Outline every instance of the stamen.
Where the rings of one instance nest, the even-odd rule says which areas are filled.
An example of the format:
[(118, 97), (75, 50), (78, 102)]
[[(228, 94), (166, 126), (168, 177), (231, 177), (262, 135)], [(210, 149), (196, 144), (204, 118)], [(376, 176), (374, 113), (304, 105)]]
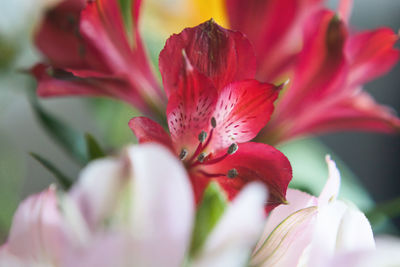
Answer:
[(235, 153), (238, 149), (238, 145), (236, 143), (232, 143), (229, 147), (227, 153), (231, 155)]
[(225, 174), (211, 174), (206, 172), (202, 170), (197, 170), (198, 173), (200, 173), (205, 176), (210, 178), (217, 177), (225, 176)]
[(182, 161), (183, 160), (187, 157), (188, 153), (187, 149), (182, 149), (179, 155), (179, 157)]
[(238, 171), (234, 168), (232, 169), (230, 169), (227, 173), (227, 177), (232, 179), (238, 176)]
[(216, 121), (215, 117), (212, 117), (211, 120), (211, 124), (213, 128), (216, 128), (216, 124), (217, 126)]
[(206, 165), (210, 165), (215, 164), (223, 160), (228, 156), (234, 154), (238, 149), (238, 145), (236, 143), (232, 143), (234, 144), (231, 144), (227, 151), (227, 153), (217, 158), (212, 159), (204, 162), (203, 164)]
[(206, 139), (207, 138), (207, 134), (204, 130), (202, 131), (201, 132), (198, 137), (199, 142), (203, 143)]
[(197, 159), (201, 164), (203, 162), (206, 157), (206, 155), (203, 151), (202, 154), (201, 152), (197, 158)]

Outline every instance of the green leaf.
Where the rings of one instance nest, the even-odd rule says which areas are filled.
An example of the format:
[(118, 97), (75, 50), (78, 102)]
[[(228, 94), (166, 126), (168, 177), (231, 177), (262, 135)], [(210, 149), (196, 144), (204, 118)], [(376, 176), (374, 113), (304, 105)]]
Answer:
[(140, 114), (130, 106), (122, 102), (111, 99), (101, 98), (103, 99), (92, 99), (91, 103), (94, 111), (93, 113), (96, 120), (96, 124), (101, 132), (101, 136), (104, 136), (104, 141), (105, 145), (110, 147), (117, 148), (121, 148), (127, 144), (135, 141), (135, 137), (128, 125), (129, 120), (134, 117)]
[(0, 130), (0, 243), (3, 243), (9, 231), (13, 215), (18, 205), (20, 198), (20, 193), (22, 186), (22, 181), (26, 174), (26, 166), (24, 158), (24, 153), (20, 150), (18, 145), (14, 143), (12, 138), (2, 130)]
[(196, 214), (195, 223), (190, 252), (190, 255), (195, 255), (203, 245), (207, 237), (219, 220), (221, 216), (224, 212), (227, 206), (227, 199), (225, 194), (217, 183), (211, 182), (208, 186), (204, 193), (203, 198), (199, 206)]
[(392, 200), (382, 203), (378, 204), (372, 209), (366, 213), (366, 215), (372, 225), (380, 225), (384, 223), (390, 218), (395, 218), (400, 216), (400, 197), (399, 197)]
[(86, 164), (88, 160), (86, 152), (86, 145), (85, 137), (80, 133), (54, 116), (48, 113), (42, 108), (37, 99), (36, 95), (32, 93), (30, 98), (32, 107), (35, 114), (40, 123), (44, 128), (49, 135), (76, 161), (81, 164)]
[(105, 154), (100, 146), (96, 140), (91, 134), (87, 133), (85, 136), (87, 152), (88, 157), (90, 161), (96, 159), (101, 158), (105, 156)]
[(325, 155), (330, 154), (332, 159), (336, 162), (338, 168), (341, 174), (341, 186), (339, 196), (340, 198), (349, 200), (357, 205), (363, 211), (369, 210), (374, 204), (374, 203), (370, 195), (357, 178), (332, 150), (331, 150), (316, 139), (301, 139), (286, 144), (278, 148), (288, 157), (293, 169), (293, 179), (290, 184), (290, 187), (303, 190), (317, 196), (319, 195), (327, 180), (328, 174), (327, 164), (325, 162)]
[(40, 156), (34, 153), (30, 153), (31, 156), (39, 162), (43, 166), (54, 175), (57, 180), (64, 189), (67, 190), (71, 187), (72, 183), (72, 179), (71, 179), (66, 176), (54, 166), (54, 164)]

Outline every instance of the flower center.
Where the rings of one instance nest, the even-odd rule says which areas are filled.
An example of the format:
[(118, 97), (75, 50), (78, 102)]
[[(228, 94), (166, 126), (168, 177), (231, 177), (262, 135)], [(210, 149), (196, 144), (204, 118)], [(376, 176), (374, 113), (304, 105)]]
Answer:
[[(238, 146), (236, 143), (232, 143), (228, 148), (225, 154), (218, 157), (213, 157), (212, 153), (207, 154), (206, 150), (210, 143), (212, 139), (214, 130), (216, 127), (216, 121), (214, 117), (211, 118), (211, 125), (212, 127), (209, 133), (208, 133), (203, 130), (199, 133), (198, 137), (199, 143), (195, 151), (187, 161), (186, 159), (189, 153), (185, 148), (180, 151), (179, 158), (184, 161), (187, 169), (190, 170), (197, 166), (206, 166), (215, 164), (220, 162), (226, 158), (230, 155), (234, 154), (238, 150)], [(200, 168), (195, 171), (205, 176), (210, 177), (216, 177), (225, 176), (229, 178), (234, 178), (238, 176), (238, 171), (234, 168), (229, 170), (226, 174), (220, 173), (209, 173)]]

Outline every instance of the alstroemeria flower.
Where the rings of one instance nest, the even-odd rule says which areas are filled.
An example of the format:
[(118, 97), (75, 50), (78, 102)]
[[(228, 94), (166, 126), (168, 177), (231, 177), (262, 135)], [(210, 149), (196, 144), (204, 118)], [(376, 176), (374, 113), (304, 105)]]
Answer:
[(65, 0), (59, 5), (48, 12), (35, 37), (36, 45), (46, 57), (46, 63), (35, 66), (32, 71), (38, 81), (38, 94), (45, 97), (50, 96), (85, 95), (111, 97), (125, 101), (139, 109), (142, 113), (161, 119), (166, 100), (149, 61), (138, 30), (138, 25), (141, 1), (133, 0), (122, 1), (106, 0), (87, 1), (83, 0)]
[[(57, 193), (54, 187), (27, 199), (19, 207), (14, 217), (10, 234), (7, 243), (0, 248), (0, 267), (71, 267), (88, 266), (107, 267), (112, 266), (119, 267), (138, 266), (149, 267), (164, 266), (168, 267), (187, 266), (202, 266), (205, 261), (211, 266), (229, 266), (240, 267), (245, 265), (265, 221), (264, 204), (267, 193), (261, 184), (248, 185), (239, 195), (235, 202), (228, 205), (221, 218), (216, 224), (196, 258), (188, 259), (188, 252), (192, 235), (195, 211), (194, 198), (189, 179), (183, 165), (164, 147), (153, 144), (130, 146), (118, 157), (101, 159), (90, 163), (83, 171), (78, 181), (69, 193)], [(154, 161), (159, 165), (154, 168)], [(226, 258), (215, 255), (230, 256)]]
[(399, 133), (400, 121), (389, 108), (379, 105), (365, 92), (360, 89), (362, 85), (386, 73), (398, 62), (399, 50), (393, 47), (399, 36), (388, 28), (382, 28), (349, 34), (348, 25), (352, 4), (352, 0), (341, 0), (337, 13), (326, 8), (323, 0), (281, 0), (255, 1), (226, 0), (226, 9), (230, 28), (244, 32), (254, 45), (258, 60), (257, 78), (262, 81), (275, 82), (290, 77), (290, 83), (279, 98), (276, 109), (269, 124), (260, 134), (259, 140), (272, 144), (284, 142), (305, 135), (344, 130), (357, 130), (390, 133)]
[(268, 186), (270, 194), (268, 208), (272, 208), (285, 201), (285, 193), (291, 177), (291, 167), (286, 157), (273, 147), (264, 144), (247, 142), (255, 137), (268, 121), (273, 109), (273, 103), (278, 95), (280, 88), (270, 84), (261, 83), (250, 78), (255, 74), (255, 59), (249, 43), (242, 34), (223, 29), (211, 20), (193, 28), (187, 28), (181, 33), (170, 38), (160, 56), (160, 68), (166, 92), (169, 98), (167, 109), (167, 118), (170, 137), (160, 125), (144, 117), (133, 118), (129, 124), (140, 142), (157, 142), (167, 146), (183, 161), (191, 177), (197, 200), (201, 198), (203, 191), (210, 181), (216, 180), (226, 191), (231, 200), (247, 182), (257, 180), (263, 182)]
[(318, 198), (296, 190), (288, 190), (287, 198), (290, 204), (280, 206), (272, 211), (267, 221), (263, 235), (252, 256), (251, 266), (276, 266), (285, 267), (302, 266), (323, 267), (344, 253), (371, 250), (375, 250), (375, 243), (371, 227), (364, 214), (351, 204), (336, 199), (339, 192), (340, 176), (334, 162), (327, 157), (329, 176), (327, 183)]
[(313, 133), (321, 133), (342, 130), (359, 130), (392, 133), (400, 132), (400, 121), (389, 108), (377, 104), (370, 95), (360, 89), (363, 84), (387, 72), (397, 61), (399, 57), (399, 50), (392, 48), (399, 37), (391, 30), (386, 28), (349, 35), (345, 22), (330, 11), (323, 10), (315, 14), (307, 21), (304, 36), (304, 47), (298, 55), (291, 82), (278, 102), (276, 110), (270, 124), (263, 131), (261, 139), (274, 143)]

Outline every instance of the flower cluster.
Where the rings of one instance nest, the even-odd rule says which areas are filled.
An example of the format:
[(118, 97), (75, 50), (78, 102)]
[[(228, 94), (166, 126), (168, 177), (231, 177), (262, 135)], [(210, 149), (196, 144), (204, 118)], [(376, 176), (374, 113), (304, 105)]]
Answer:
[(400, 130), (400, 120), (387, 108), (376, 103), (362, 88), (363, 84), (389, 71), (399, 58), (399, 50), (393, 48), (398, 37), (392, 30), (386, 28), (350, 34), (348, 22), (352, 1), (342, 0), (337, 12), (327, 9), (320, 0), (277, 0), (259, 1), (225, 0), (222, 6), (226, 13), (225, 23), (229, 29), (220, 26), (212, 19), (173, 35), (167, 41), (159, 57), (160, 80), (150, 61), (139, 29), (141, 0), (65, 0), (48, 10), (35, 35), (35, 42), (46, 58), (30, 70), (38, 81), (37, 92), (39, 96), (87, 95), (112, 97), (129, 103), (143, 114), (126, 123), (140, 142), (110, 156), (104, 155), (94, 140), (89, 139), (89, 150), (101, 158), (88, 163), (77, 180), (68, 191), (58, 190), (54, 184), (46, 190), (25, 200), (16, 211), (7, 241), (0, 249), (0, 266), (147, 266), (314, 266), (365, 266), (385, 260), (390, 264), (400, 264), (400, 260), (395, 252), (399, 245), (376, 246), (370, 223), (354, 205), (337, 199), (340, 185), (340, 175), (334, 162), (327, 156), (329, 177), (319, 198), (288, 187), (292, 177), (292, 167), (285, 155), (273, 146), (304, 135), (341, 130), (361, 130), (394, 133)]

